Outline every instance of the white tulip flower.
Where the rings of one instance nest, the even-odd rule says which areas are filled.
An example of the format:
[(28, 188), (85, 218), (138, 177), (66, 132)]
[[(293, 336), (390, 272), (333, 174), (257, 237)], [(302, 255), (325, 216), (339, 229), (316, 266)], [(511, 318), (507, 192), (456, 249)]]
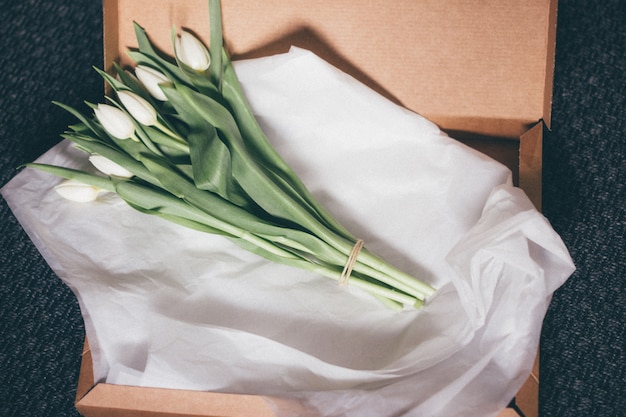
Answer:
[(202, 42), (189, 32), (183, 31), (175, 38), (175, 49), (176, 55), (181, 62), (193, 69), (200, 72), (208, 69), (211, 63), (209, 52)]
[(107, 104), (98, 104), (97, 108), (93, 110), (97, 118), (107, 132), (112, 136), (118, 139), (126, 139), (134, 137), (135, 126), (131, 118), (124, 112), (118, 108)]
[(101, 155), (95, 154), (89, 155), (89, 160), (93, 166), (106, 175), (110, 176), (114, 176), (124, 178), (130, 178), (135, 175), (122, 166), (115, 162)]
[(54, 188), (56, 192), (64, 198), (76, 202), (81, 202), (81, 203), (94, 201), (100, 193), (105, 192), (105, 190), (71, 179), (66, 179)]
[(154, 126), (157, 122), (157, 113), (155, 109), (147, 100), (131, 91), (125, 90), (117, 91), (117, 95), (121, 102), (129, 113), (140, 123), (146, 126)]
[(138, 65), (135, 69), (135, 75), (154, 98), (161, 101), (167, 101), (167, 98), (163, 91), (158, 84), (170, 83), (169, 79), (165, 75), (158, 71), (146, 66)]

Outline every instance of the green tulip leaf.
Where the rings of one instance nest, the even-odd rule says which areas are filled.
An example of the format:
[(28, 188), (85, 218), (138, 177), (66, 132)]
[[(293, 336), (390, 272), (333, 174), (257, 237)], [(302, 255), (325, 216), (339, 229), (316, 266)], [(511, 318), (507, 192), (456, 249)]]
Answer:
[(23, 165), (25, 167), (34, 168), (63, 178), (76, 180), (82, 183), (103, 189), (109, 191), (114, 191), (115, 188), (111, 179), (70, 168), (38, 163), (28, 163)]

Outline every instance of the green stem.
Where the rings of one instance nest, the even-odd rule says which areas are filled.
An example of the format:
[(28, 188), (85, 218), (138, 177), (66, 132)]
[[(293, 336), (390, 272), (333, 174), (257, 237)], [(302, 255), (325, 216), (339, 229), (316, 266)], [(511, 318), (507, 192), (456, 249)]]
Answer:
[[(186, 145), (187, 141), (169, 128), (159, 121), (157, 121), (154, 126), (155, 127), (173, 139), (181, 143)], [(187, 146), (187, 150), (188, 152), (188, 148)]]
[(209, 0), (210, 36), (210, 46), (209, 51), (211, 60), (211, 64), (209, 68), (210, 77), (214, 85), (218, 86), (218, 89), (221, 90), (222, 72), (222, 59), (223, 37), (221, 2), (220, 0)]
[[(364, 264), (365, 273), (402, 290), (410, 294), (414, 294), (417, 298), (422, 299), (431, 295), (436, 291), (433, 287), (419, 280), (377, 257), (366, 250), (362, 250), (359, 256), (356, 264), (354, 270), (361, 271), (360, 264)], [(385, 277), (391, 277), (392, 281), (389, 282), (385, 281)]]

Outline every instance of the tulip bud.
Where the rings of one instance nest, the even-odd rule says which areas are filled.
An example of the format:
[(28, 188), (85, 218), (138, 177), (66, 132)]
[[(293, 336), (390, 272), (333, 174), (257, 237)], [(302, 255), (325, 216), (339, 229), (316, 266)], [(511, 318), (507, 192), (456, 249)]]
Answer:
[(209, 52), (202, 42), (189, 32), (183, 31), (175, 38), (175, 49), (176, 55), (181, 62), (193, 69), (200, 72), (209, 68), (211, 62)]
[(130, 91), (122, 90), (117, 93), (118, 97), (128, 112), (140, 123), (147, 126), (154, 126), (157, 122), (157, 114), (155, 109), (150, 103), (140, 96)]
[(106, 131), (112, 136), (118, 139), (127, 139), (133, 137), (135, 128), (133, 121), (128, 115), (121, 110), (113, 106), (105, 104), (98, 104), (98, 105), (94, 112), (98, 120)]
[(130, 178), (135, 175), (122, 166), (111, 160), (101, 155), (93, 154), (89, 156), (89, 160), (92, 164), (96, 168), (103, 173), (107, 175), (125, 178)]
[(71, 179), (67, 179), (54, 188), (57, 193), (66, 199), (77, 202), (90, 202), (95, 200), (101, 192), (106, 191), (96, 187)]
[(154, 98), (161, 101), (167, 101), (167, 98), (162, 90), (158, 85), (164, 83), (169, 83), (169, 79), (164, 75), (160, 72), (149, 67), (141, 65), (138, 65), (135, 69), (136, 77), (140, 80), (143, 85)]

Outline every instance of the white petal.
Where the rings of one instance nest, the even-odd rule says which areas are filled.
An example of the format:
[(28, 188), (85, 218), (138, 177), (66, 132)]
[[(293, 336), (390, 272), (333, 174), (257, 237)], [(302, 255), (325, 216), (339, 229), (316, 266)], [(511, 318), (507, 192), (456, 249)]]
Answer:
[(54, 188), (57, 193), (66, 199), (77, 202), (89, 202), (94, 201), (103, 190), (93, 186), (88, 185), (72, 179), (67, 179)]
[(149, 67), (138, 65), (135, 69), (135, 73), (137, 77), (152, 96), (158, 100), (163, 101), (167, 101), (167, 98), (162, 90), (158, 85), (164, 83), (170, 83), (167, 77), (161, 73)]
[(105, 104), (98, 104), (98, 105), (94, 112), (97, 118), (108, 133), (118, 139), (127, 139), (134, 135), (135, 127), (131, 118), (121, 110), (113, 106)]
[(128, 112), (140, 123), (147, 126), (151, 126), (157, 123), (157, 114), (155, 109), (150, 103), (140, 96), (130, 91), (123, 90), (117, 93), (118, 97)]
[(111, 160), (101, 155), (94, 154), (89, 156), (89, 160), (98, 170), (107, 175), (121, 177), (126, 178), (130, 178), (135, 175), (122, 166)]
[(188, 66), (197, 71), (205, 71), (210, 65), (210, 56), (208, 51), (201, 41), (191, 34), (191, 33), (183, 31), (176, 39), (175, 44), (176, 54), (181, 61)]

